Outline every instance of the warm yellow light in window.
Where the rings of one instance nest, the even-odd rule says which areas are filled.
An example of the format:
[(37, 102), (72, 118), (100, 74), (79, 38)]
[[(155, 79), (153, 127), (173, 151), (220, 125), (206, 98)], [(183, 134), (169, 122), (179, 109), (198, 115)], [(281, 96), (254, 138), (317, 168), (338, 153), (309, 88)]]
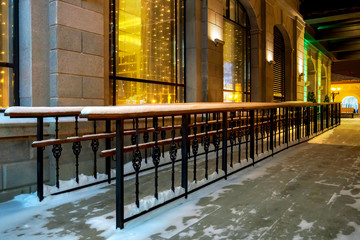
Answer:
[(336, 88), (333, 88), (330, 90), (335, 91), (336, 91)]
[(6, 5), (6, 2), (2, 2), (2, 5)]
[(156, 103), (156, 100), (154, 99), (153, 98), (152, 103)]
[(342, 90), (340, 89), (342, 88), (337, 88), (338, 91)]
[(239, 98), (238, 97), (238, 95), (235, 95), (235, 99)]
[(3, 83), (4, 83), (4, 79), (0, 79), (2, 80), (0, 82)]
[(3, 74), (5, 73), (5, 71), (1, 71), (0, 73)]

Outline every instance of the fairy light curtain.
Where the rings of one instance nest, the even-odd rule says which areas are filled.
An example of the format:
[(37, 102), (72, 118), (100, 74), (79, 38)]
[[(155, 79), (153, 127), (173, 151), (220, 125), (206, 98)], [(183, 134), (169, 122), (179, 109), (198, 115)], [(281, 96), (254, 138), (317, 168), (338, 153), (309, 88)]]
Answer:
[(183, 44), (182, 35), (182, 12), (183, 10), (182, 1), (178, 0), (117, 0), (115, 3), (117, 9), (116, 14), (116, 80), (116, 89), (115, 96), (117, 105), (126, 104), (167, 103), (184, 102), (184, 97)]
[(12, 19), (13, 13), (13, 6), (12, 1), (2, 0), (0, 6), (0, 52), (0, 60), (1, 64), (0, 65), (0, 107), (9, 107), (10, 103), (10, 99), (12, 99), (11, 92), (13, 76), (13, 68), (11, 67), (13, 62), (13, 54), (12, 56), (13, 48), (13, 23)]
[(224, 32), (223, 36), (225, 43), (223, 50), (223, 57), (224, 61), (223, 72), (224, 76), (223, 83), (223, 94), (224, 102), (243, 102), (250, 101), (250, 51), (249, 30), (249, 26), (246, 13), (238, 1), (234, 0), (224, 0)]

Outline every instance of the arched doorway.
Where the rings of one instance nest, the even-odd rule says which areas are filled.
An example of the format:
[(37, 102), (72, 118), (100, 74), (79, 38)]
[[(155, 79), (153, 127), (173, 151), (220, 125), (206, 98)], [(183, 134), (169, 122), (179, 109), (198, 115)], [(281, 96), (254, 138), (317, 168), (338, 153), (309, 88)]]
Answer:
[[(307, 61), (307, 90), (307, 101), (311, 101), (312, 100), (308, 97), (312, 95), (309, 93), (314, 93), (312, 94), (317, 95), (316, 90), (316, 74), (315, 65), (311, 57), (309, 57)], [(316, 100), (316, 97), (315, 98)]]
[(281, 102), (285, 101), (285, 46), (284, 39), (281, 33), (277, 27), (274, 27), (274, 59), (275, 63), (273, 67), (273, 75), (274, 79), (273, 88), (273, 96), (274, 102)]
[(358, 114), (358, 101), (356, 97), (350, 96), (345, 97), (342, 101), (342, 107), (345, 108), (354, 108), (356, 114), (357, 112)]

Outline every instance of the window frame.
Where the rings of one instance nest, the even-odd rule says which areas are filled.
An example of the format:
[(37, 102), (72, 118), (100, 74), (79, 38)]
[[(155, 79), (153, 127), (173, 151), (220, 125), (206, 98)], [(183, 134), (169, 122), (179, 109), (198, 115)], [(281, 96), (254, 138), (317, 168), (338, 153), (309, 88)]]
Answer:
[(0, 67), (7, 68), (11, 68), (13, 71), (13, 78), (12, 80), (14, 85), (11, 89), (13, 93), (13, 98), (9, 100), (9, 106), (19, 106), (20, 104), (19, 89), (19, 1), (17, 0), (13, 0), (13, 33), (12, 44), (13, 50), (12, 55), (13, 57), (12, 62), (4, 62), (0, 61)]
[[(235, 11), (235, 18), (237, 21), (232, 20), (230, 14), (230, 1), (232, 0), (224, 0), (224, 7), (226, 7), (226, 11), (223, 12), (223, 16), (224, 20), (229, 22), (229, 23), (237, 25), (241, 27), (245, 32), (245, 43), (244, 50), (245, 52), (244, 57), (246, 56), (247, 62), (243, 61), (246, 66), (244, 66), (245, 73), (244, 75), (246, 79), (245, 80), (246, 86), (242, 86), (242, 91), (243, 97), (242, 102), (251, 102), (251, 74), (250, 76), (251, 70), (251, 52), (250, 27), (250, 23), (248, 15), (245, 9), (242, 5), (238, 0), (233, 0), (236, 2)], [(240, 8), (245, 15), (246, 20), (245, 18), (246, 25), (241, 24), (238, 10)], [(223, 92), (239, 92), (235, 90), (232, 90), (224, 89), (224, 83), (223, 85)]]
[[(112, 105), (116, 106), (116, 81), (123, 81), (139, 83), (157, 84), (158, 85), (173, 86), (175, 89), (176, 102), (180, 98), (182, 98), (178, 96), (178, 88), (182, 86), (184, 95), (183, 98), (186, 103), (186, 61), (185, 63), (186, 55), (186, 41), (185, 16), (186, 0), (175, 0), (175, 25), (177, 29), (179, 25), (178, 18), (178, 4), (182, 3), (183, 9), (182, 11), (183, 25), (181, 29), (183, 29), (182, 39), (178, 43), (178, 30), (175, 31), (175, 41), (176, 49), (183, 48), (183, 59), (177, 57), (178, 51), (175, 51), (176, 56), (175, 63), (175, 83), (158, 81), (153, 79), (149, 80), (140, 78), (123, 77), (117, 75), (116, 60), (115, 52), (116, 50), (116, 37), (117, 31), (116, 22), (114, 25), (114, 18), (116, 21), (116, 10), (117, 12), (116, 0), (110, 0), (109, 3), (110, 9), (109, 13), (110, 17), (109, 26), (110, 24), (109, 39), (109, 45), (110, 69), (109, 76), (110, 84), (112, 84), (112, 93), (110, 94), (112, 97)], [(184, 66), (182, 67), (184, 74), (183, 79), (183, 83), (179, 83), (179, 63), (180, 65), (182, 60)]]

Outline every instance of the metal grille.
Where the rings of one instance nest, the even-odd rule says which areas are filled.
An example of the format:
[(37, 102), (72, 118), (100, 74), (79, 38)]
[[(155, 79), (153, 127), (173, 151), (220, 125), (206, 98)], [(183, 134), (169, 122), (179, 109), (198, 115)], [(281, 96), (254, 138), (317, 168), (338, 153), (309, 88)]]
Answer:
[(275, 27), (274, 30), (274, 59), (275, 63), (273, 69), (274, 82), (273, 91), (274, 97), (274, 101), (285, 101), (285, 63), (284, 44), (284, 40), (279, 30)]

